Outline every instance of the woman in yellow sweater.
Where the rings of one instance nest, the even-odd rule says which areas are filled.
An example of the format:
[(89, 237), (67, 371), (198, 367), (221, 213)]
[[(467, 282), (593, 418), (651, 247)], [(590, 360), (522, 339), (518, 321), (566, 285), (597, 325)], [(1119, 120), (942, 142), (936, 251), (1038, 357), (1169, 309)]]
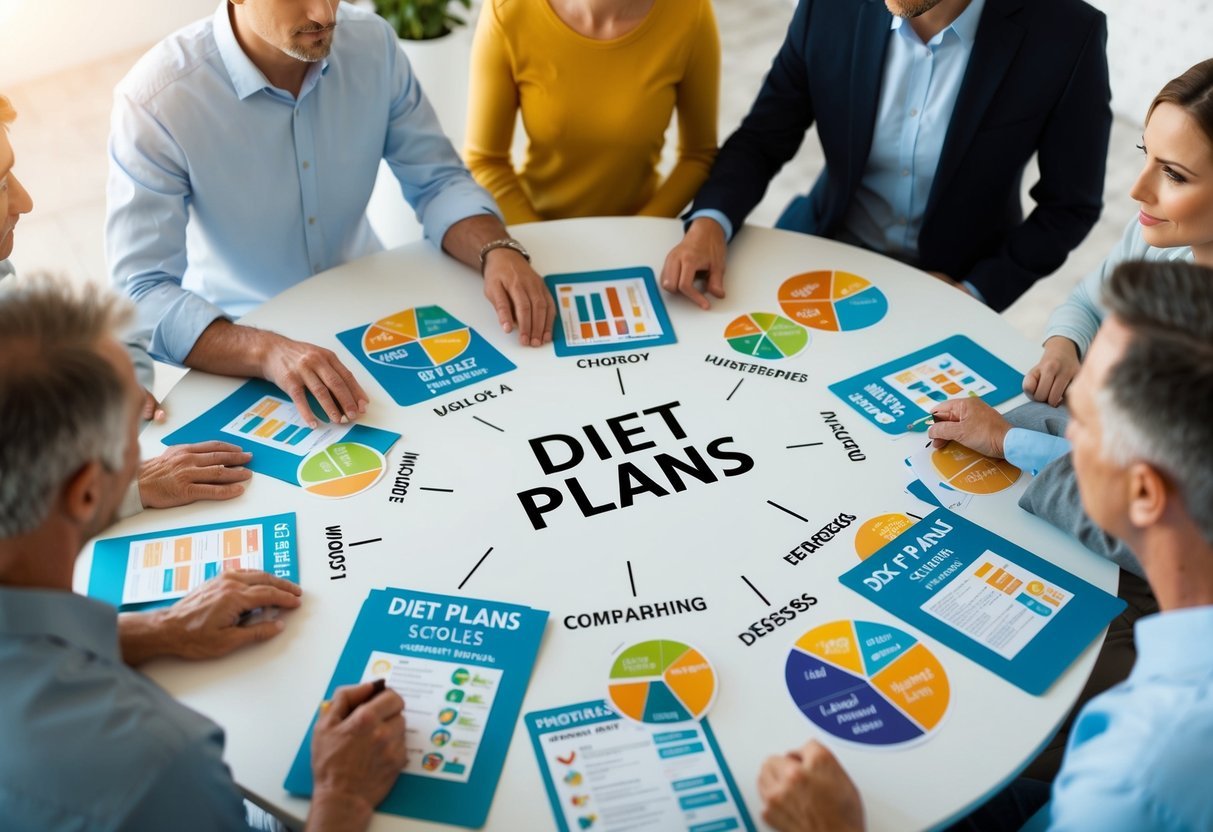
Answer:
[[(720, 63), (719, 37), (710, 0), (484, 0), (473, 47), (466, 161), (475, 178), (495, 197), (509, 224), (577, 216), (632, 215), (675, 216), (688, 204), (707, 177), (715, 153)], [(663, 182), (656, 171), (674, 108), (678, 115), (679, 150), (677, 164)], [(517, 112), (520, 108), (528, 142), (524, 165), (516, 172), (510, 154)]]

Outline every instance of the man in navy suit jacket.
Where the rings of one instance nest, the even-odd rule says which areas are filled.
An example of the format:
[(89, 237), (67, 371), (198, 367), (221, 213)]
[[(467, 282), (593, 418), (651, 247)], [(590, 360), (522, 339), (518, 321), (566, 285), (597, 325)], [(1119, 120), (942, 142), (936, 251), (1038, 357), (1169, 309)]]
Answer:
[[(790, 205), (777, 226), (865, 245), (892, 255), (967, 290), (1001, 312), (1040, 278), (1056, 270), (1090, 230), (1100, 214), (1111, 115), (1104, 14), (1077, 0), (800, 0), (785, 40), (749, 114), (718, 153), (710, 177), (695, 198), (685, 239), (668, 255), (661, 279), (666, 290), (683, 292), (707, 309), (709, 301), (695, 286), (696, 277), (708, 276), (706, 292), (722, 298), (727, 226), (738, 230), (780, 168), (795, 155), (809, 127), (815, 122), (827, 162), (811, 192)], [(1030, 192), (1037, 205), (1025, 219), (1020, 194), (1024, 168), (1037, 152), (1041, 177)], [(919, 197), (909, 216), (910, 234), (900, 238), (894, 225), (906, 225), (910, 195), (886, 201), (880, 189), (896, 193), (895, 176), (903, 176)], [(923, 116), (936, 95), (944, 120), (931, 126), (912, 105), (924, 93)], [(941, 45), (968, 51), (952, 61), (950, 80), (943, 66)]]

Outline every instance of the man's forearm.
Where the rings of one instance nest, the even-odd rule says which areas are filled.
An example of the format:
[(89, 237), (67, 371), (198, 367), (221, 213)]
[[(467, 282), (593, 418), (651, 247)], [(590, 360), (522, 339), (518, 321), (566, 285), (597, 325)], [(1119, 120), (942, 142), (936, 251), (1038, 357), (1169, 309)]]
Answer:
[(120, 649), (123, 660), (128, 666), (137, 667), (153, 658), (171, 654), (170, 641), (163, 629), (160, 612), (121, 613), (118, 619), (118, 632)]
[(262, 377), (268, 342), (277, 336), (269, 332), (235, 324), (225, 319), (217, 319), (211, 323), (198, 339), (184, 362), (187, 367), (217, 374), (241, 377)]
[(485, 244), (510, 236), (508, 230), (496, 216), (489, 214), (482, 214), (465, 218), (451, 226), (442, 240), (442, 247), (445, 252), (461, 262), (479, 271), (480, 267), (479, 253)]

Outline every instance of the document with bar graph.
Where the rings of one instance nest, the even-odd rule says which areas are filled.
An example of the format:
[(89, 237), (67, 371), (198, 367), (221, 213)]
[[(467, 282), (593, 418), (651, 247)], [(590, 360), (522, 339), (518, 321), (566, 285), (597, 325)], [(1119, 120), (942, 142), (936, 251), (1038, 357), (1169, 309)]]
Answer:
[(675, 336), (657, 286), (653, 271), (645, 266), (580, 273), (548, 275), (545, 280), (558, 305), (554, 336), (556, 355), (564, 356), (645, 348), (676, 342)]
[(138, 535), (98, 540), (94, 545), (87, 594), (125, 610), (151, 608), (170, 604), (224, 571), (243, 569), (259, 569), (292, 581), (299, 579), (294, 512), (205, 525), (154, 531)]
[(345, 425), (322, 423), (314, 430), (307, 425), (292, 402), (282, 397), (265, 395), (222, 428), (225, 433), (239, 434), (243, 438), (297, 455), (306, 453), (319, 446), (336, 441), (349, 429)]

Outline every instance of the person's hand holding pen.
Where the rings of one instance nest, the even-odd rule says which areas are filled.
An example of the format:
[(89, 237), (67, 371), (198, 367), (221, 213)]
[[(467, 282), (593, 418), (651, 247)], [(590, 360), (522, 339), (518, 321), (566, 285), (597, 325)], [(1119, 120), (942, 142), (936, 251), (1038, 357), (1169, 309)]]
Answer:
[(385, 797), (406, 763), (404, 700), (381, 680), (338, 688), (331, 699), (322, 704), (312, 733), (312, 764), (314, 787), (311, 810), (306, 829), (310, 832), (334, 830), (363, 830), (369, 824), (374, 808)]

